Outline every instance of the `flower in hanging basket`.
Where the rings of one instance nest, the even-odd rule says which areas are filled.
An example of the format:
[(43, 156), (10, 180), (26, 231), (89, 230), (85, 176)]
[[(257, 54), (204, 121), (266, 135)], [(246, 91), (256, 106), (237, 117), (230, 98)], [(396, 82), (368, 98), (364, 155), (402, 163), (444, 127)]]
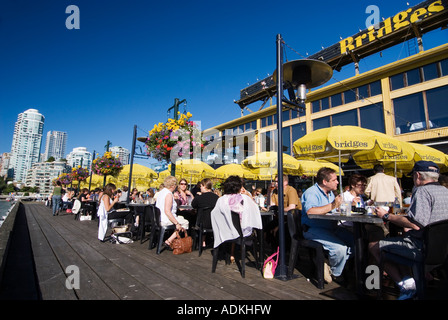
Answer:
[(60, 181), (62, 185), (68, 185), (72, 182), (72, 178), (71, 174), (65, 173), (60, 174), (57, 178), (53, 180), (53, 185), (56, 185), (57, 181)]
[(123, 168), (123, 166), (118, 157), (113, 157), (111, 152), (105, 152), (103, 156), (100, 158), (95, 159), (92, 163), (92, 170), (95, 174), (103, 176), (107, 175), (116, 176), (118, 175)]
[(80, 181), (78, 182), (85, 181), (89, 176), (89, 172), (87, 169), (80, 166), (76, 167), (78, 168), (72, 168), (71, 176), (73, 181)]
[(180, 114), (180, 120), (168, 119), (167, 123), (159, 123), (149, 132), (149, 136), (145, 143), (147, 151), (147, 154), (159, 161), (168, 161), (182, 157), (192, 158), (194, 154), (203, 150), (204, 144), (199, 126), (194, 122), (188, 119), (192, 118), (192, 114), (188, 112), (187, 114)]

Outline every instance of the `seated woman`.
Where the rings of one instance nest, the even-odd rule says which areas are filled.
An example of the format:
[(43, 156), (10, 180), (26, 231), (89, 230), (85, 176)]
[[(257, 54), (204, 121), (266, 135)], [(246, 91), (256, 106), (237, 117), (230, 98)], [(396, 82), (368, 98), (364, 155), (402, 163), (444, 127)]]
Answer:
[[(229, 240), (237, 239), (240, 235), (233, 225), (231, 211), (239, 213), (242, 232), (244, 237), (251, 235), (253, 228), (262, 229), (262, 222), (260, 212), (257, 204), (250, 197), (245, 194), (241, 194), (243, 187), (241, 178), (237, 176), (230, 176), (225, 181), (223, 185), (224, 195), (217, 200), (215, 207), (211, 213), (211, 219), (214, 236), (214, 248), (216, 248), (222, 243)], [(232, 245), (231, 262), (234, 261), (233, 247)]]
[(73, 191), (69, 190), (67, 190), (62, 197), (62, 208), (64, 211), (65, 209), (67, 213), (71, 213), (71, 209), (73, 208), (73, 204), (72, 199)]
[(178, 187), (174, 193), (175, 197), (175, 200), (177, 204), (177, 214), (182, 216), (189, 221), (190, 225), (196, 225), (196, 215), (197, 215), (196, 211), (191, 209), (181, 208), (181, 206), (190, 206), (194, 198), (193, 194), (188, 190), (188, 183), (186, 179), (183, 178), (179, 180)]
[[(219, 198), (219, 196), (212, 192), (212, 181), (208, 178), (206, 178), (200, 181), (200, 191), (191, 203), (192, 207), (197, 210), (198, 214), (196, 224), (198, 227), (201, 221), (205, 229), (211, 229), (211, 224), (210, 215), (209, 211), (215, 207), (216, 203)], [(204, 210), (202, 212), (203, 216), (199, 216), (200, 210), (208, 208), (206, 214)], [(204, 238), (202, 245), (205, 248), (205, 240)]]
[(125, 223), (132, 223), (133, 216), (131, 211), (114, 211), (112, 210), (114, 206), (119, 200), (118, 194), (115, 194), (116, 188), (115, 184), (108, 183), (105, 188), (102, 196), (100, 199), (100, 204), (97, 213), (100, 219), (99, 223), (98, 236), (99, 240), (103, 241), (107, 230), (108, 220), (115, 219), (125, 219)]
[[(367, 205), (372, 204), (372, 200), (364, 201), (365, 194), (365, 190), (367, 185), (367, 179), (365, 176), (358, 174), (353, 174), (349, 179), (349, 189), (343, 193), (343, 201), (350, 203), (352, 207), (356, 207), (359, 202), (364, 209)], [(364, 224), (364, 228), (366, 232), (367, 239), (369, 243), (369, 249), (375, 243), (380, 240), (384, 239), (388, 232), (383, 223), (376, 224)], [(351, 230), (353, 226), (353, 222), (348, 222), (346, 221), (342, 223), (342, 226), (347, 227)], [(346, 209), (350, 210), (351, 208)]]
[[(183, 216), (179, 216), (176, 214), (177, 210), (177, 204), (174, 198), (173, 193), (177, 186), (177, 179), (173, 176), (167, 176), (164, 181), (164, 188), (158, 193), (156, 202), (156, 206), (160, 211), (160, 215), (161, 225), (163, 226), (176, 225), (176, 231), (181, 231), (189, 228), (189, 221), (183, 218)], [(170, 248), (172, 240), (176, 237), (176, 232), (172, 232), (174, 233), (165, 241), (164, 246)]]

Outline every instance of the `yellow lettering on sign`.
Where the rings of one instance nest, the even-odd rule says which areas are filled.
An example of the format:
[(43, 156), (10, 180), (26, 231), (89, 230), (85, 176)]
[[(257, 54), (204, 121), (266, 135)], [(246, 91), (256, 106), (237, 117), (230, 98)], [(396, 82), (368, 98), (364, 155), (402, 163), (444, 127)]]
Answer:
[(386, 35), (391, 33), (392, 31), (391, 19), (390, 17), (385, 20), (384, 21), (384, 25), (382, 28), (378, 29), (377, 34), (377, 38), (380, 38)]
[(363, 46), (362, 45), (362, 39), (364, 39), (368, 36), (366, 34), (362, 34), (362, 35), (355, 38), (356, 46), (357, 47)]
[(394, 29), (395, 31), (399, 29), (409, 25), (410, 23), (410, 22), (406, 20), (408, 16), (408, 13), (412, 11), (412, 9), (409, 9), (406, 11), (401, 12), (394, 16), (393, 20), (394, 24)]
[(442, 4), (442, 1), (440, 0), (434, 2), (428, 6), (428, 11), (432, 13), (439, 12), (443, 11), (445, 8)]
[(374, 41), (376, 39), (375, 35), (375, 31), (374, 26), (370, 26), (368, 29), (369, 42)]
[(363, 45), (363, 39), (368, 39), (368, 42), (372, 42), (400, 29), (408, 26), (412, 23), (425, 19), (435, 13), (443, 11), (446, 9), (442, 3), (442, 0), (437, 0), (432, 3), (426, 8), (419, 8), (412, 12), (412, 7), (406, 10), (398, 13), (392, 18), (390, 17), (383, 21), (383, 27), (376, 30), (374, 26), (369, 26), (366, 33), (360, 35), (353, 39), (353, 37), (349, 37), (340, 41), (340, 53), (342, 54), (360, 47)]
[[(419, 9), (418, 9), (411, 15), (410, 20), (411, 23), (414, 23), (419, 20), (422, 19), (426, 18), (427, 14), (426, 16), (427, 10), (425, 8), (421, 8)], [(431, 15), (429, 12), (428, 16)]]
[(353, 38), (351, 37), (349, 37), (341, 41), (340, 42), (341, 54), (346, 53), (346, 51), (349, 51), (355, 49), (355, 46), (351, 43), (353, 43)]

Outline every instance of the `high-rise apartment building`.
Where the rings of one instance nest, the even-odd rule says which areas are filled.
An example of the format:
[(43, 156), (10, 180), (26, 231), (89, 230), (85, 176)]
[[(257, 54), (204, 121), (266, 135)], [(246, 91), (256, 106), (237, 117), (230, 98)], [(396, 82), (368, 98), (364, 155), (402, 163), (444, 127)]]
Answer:
[(39, 161), (39, 157), (45, 117), (35, 109), (29, 109), (24, 112), (19, 114), (15, 125), (11, 150), (9, 168), (13, 170), (13, 177), (14, 181), (24, 181), (26, 177), (27, 171), (31, 168), (32, 164)]
[(111, 154), (115, 157), (119, 156), (118, 157), (120, 161), (123, 165), (125, 165), (129, 164), (129, 160), (130, 152), (129, 150), (120, 146), (113, 146), (115, 147), (110, 147), (109, 151), (113, 153)]
[(43, 161), (47, 161), (49, 157), (54, 157), (55, 160), (59, 160), (65, 158), (66, 147), (67, 141), (67, 133), (58, 131), (48, 131), (46, 138), (45, 151)]
[(90, 167), (92, 163), (92, 153), (88, 152), (86, 148), (84, 147), (78, 147), (73, 149), (67, 157), (67, 164), (71, 166), (72, 167), (76, 167), (80, 166), (84, 168), (90, 168)]
[(67, 165), (65, 161), (55, 161), (53, 162), (42, 162), (34, 163), (30, 169), (28, 170), (25, 182), (25, 186), (35, 187), (39, 187), (39, 192), (42, 196), (47, 197), (52, 193), (54, 187), (51, 182), (58, 177), (63, 172), (67, 173), (71, 172), (71, 168)]

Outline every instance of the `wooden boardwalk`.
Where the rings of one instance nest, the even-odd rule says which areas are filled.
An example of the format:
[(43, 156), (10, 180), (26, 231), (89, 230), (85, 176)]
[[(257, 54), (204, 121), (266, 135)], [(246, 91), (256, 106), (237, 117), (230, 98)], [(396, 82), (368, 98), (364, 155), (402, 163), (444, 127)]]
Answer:
[[(44, 300), (224, 300), (325, 300), (330, 299), (304, 277), (286, 281), (275, 279), (268, 280), (263, 278), (260, 272), (250, 265), (246, 265), (246, 278), (242, 278), (236, 265), (226, 265), (223, 261), (219, 261), (216, 273), (211, 273), (212, 256), (209, 248), (199, 258), (197, 250), (177, 257), (167, 250), (157, 255), (154, 249), (149, 251), (147, 241), (142, 244), (138, 240), (130, 244), (121, 244), (103, 243), (97, 240), (97, 221), (75, 221), (73, 215), (65, 214), (53, 217), (49, 208), (37, 203), (24, 203), (24, 209), (28, 226), (35, 266), (35, 273), (38, 280), (40, 298)], [(79, 289), (66, 289), (66, 278), (75, 275), (68, 266), (76, 266), (79, 270)], [(339, 286), (333, 283), (325, 287), (325, 291)]]

